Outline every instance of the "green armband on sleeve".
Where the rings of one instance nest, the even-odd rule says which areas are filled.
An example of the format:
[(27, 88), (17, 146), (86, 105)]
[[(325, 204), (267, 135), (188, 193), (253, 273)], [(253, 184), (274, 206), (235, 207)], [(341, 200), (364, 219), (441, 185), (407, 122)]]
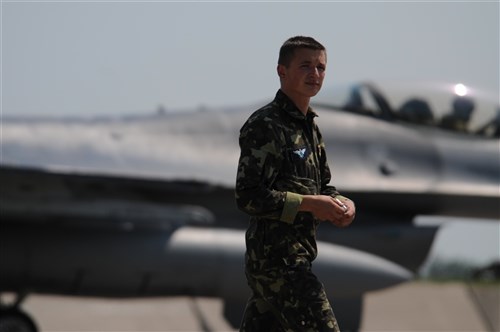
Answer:
[(303, 198), (303, 196), (299, 194), (290, 192), (286, 192), (286, 196), (285, 201), (280, 219), (281, 221), (292, 224), (297, 214)]

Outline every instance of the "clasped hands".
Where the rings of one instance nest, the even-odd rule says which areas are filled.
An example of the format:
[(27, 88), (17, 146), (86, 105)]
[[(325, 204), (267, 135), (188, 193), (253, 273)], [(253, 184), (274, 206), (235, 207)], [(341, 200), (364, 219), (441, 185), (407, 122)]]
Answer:
[(303, 197), (303, 199), (299, 210), (311, 212), (318, 220), (327, 221), (338, 227), (346, 227), (351, 224), (355, 216), (355, 206), (353, 201), (341, 196), (333, 197), (326, 195), (307, 195)]

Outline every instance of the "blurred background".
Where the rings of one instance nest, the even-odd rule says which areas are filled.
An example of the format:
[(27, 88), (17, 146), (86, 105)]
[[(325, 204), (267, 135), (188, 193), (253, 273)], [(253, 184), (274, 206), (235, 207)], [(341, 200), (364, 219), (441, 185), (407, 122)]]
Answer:
[[(288, 37), (308, 34), (324, 44), (328, 51), (328, 68), (323, 90), (351, 82), (371, 80), (462, 83), (479, 91), (498, 104), (500, 87), (500, 6), (498, 2), (439, 2), (417, 1), (383, 2), (215, 2), (31, 1), (10, 1), (1, 2), (1, 105), (2, 131), (7, 129), (5, 122), (23, 126), (24, 121), (115, 119), (246, 107), (250, 111), (272, 99), (279, 86), (276, 65), (279, 47)], [(431, 292), (419, 283), (402, 296), (424, 294), (429, 297), (443, 288), (433, 282), (452, 281), (451, 287), (469, 301), (477, 295), (467, 284), (473, 272), (500, 260), (500, 224), (499, 220), (467, 219), (451, 217), (430, 218), (423, 216), (415, 221), (421, 225), (440, 225), (429, 255), (417, 275), (417, 279), (431, 281)], [(54, 316), (59, 298), (35, 298), (27, 303), (47, 331), (71, 330), (71, 322)], [(170, 307), (164, 303), (164, 312), (175, 312), (176, 307), (185, 306), (196, 322), (203, 321), (203, 315), (214, 317), (219, 304), (180, 299)], [(364, 331), (391, 330), (420, 331), (455, 329), (455, 325), (433, 325), (406, 324), (392, 326), (366, 318)], [(478, 309), (479, 323), (462, 330), (490, 330), (499, 326), (498, 316)], [(205, 324), (177, 324), (167, 330), (221, 330), (229, 328), (222, 320)], [(155, 310), (148, 303), (124, 310), (139, 321)], [(488, 310), (497, 311), (500, 293), (496, 285), (493, 292), (488, 292)], [(74, 329), (127, 330), (123, 325), (90, 328), (87, 322), (79, 322)], [(109, 321), (103, 313), (112, 313), (110, 318), (127, 321), (114, 311), (119, 301), (100, 311), (104, 322)], [(8, 163), (16, 147), (2, 145), (1, 164)], [(130, 330), (147, 330), (151, 328), (129, 319)], [(61, 142), (70, 138), (71, 127), (65, 125), (67, 137), (56, 136)], [(78, 303), (74, 302), (75, 313), (66, 314), (78, 322)], [(380, 303), (395, 303), (382, 297), (372, 308), (380, 308)], [(366, 314), (381, 315), (376, 309), (365, 309)], [(143, 308), (143, 316), (132, 308)], [(497, 151), (496, 160), (500, 159), (500, 145)], [(12, 139), (11, 131), (6, 131), (8, 139)], [(40, 155), (47, 155), (47, 150), (40, 150)], [(100, 137), (92, 137), (97, 145)], [(452, 311), (448, 317), (460, 315)], [(33, 165), (39, 166), (32, 155)]]

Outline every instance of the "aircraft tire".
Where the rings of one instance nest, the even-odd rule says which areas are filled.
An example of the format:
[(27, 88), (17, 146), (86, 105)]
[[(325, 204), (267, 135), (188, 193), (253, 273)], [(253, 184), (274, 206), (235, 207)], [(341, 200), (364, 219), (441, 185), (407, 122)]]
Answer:
[(38, 332), (38, 329), (31, 317), (27, 314), (16, 308), (9, 308), (7, 309), (2, 309), (0, 312), (0, 332)]

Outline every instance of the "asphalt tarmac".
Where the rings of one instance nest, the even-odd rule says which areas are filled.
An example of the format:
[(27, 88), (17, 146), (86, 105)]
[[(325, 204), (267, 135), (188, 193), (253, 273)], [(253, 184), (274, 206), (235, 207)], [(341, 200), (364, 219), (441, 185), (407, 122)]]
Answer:
[[(25, 300), (23, 307), (36, 321), (42, 332), (83, 331), (128, 331), (132, 332), (159, 331), (171, 332), (178, 331), (204, 332), (211, 331), (230, 332), (234, 331), (222, 317), (222, 302), (218, 299), (204, 298), (179, 297), (136, 299), (114, 299), (86, 298), (44, 295), (32, 295)], [(500, 284), (472, 286), (464, 283), (443, 283), (411, 282), (384, 290), (370, 293), (365, 298), (361, 332), (397, 331), (402, 332), (440, 332), (479, 332), (499, 331), (500, 293)]]

